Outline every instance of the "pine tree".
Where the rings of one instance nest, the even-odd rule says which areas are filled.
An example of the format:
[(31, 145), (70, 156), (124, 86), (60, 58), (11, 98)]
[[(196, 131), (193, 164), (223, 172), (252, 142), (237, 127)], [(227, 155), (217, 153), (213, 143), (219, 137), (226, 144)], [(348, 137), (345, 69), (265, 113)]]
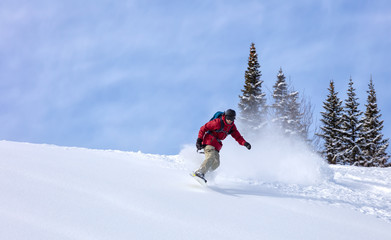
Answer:
[(360, 161), (362, 161), (363, 155), (362, 150), (363, 140), (361, 132), (362, 128), (362, 121), (359, 117), (363, 114), (358, 108), (359, 105), (353, 85), (354, 84), (352, 78), (350, 78), (348, 91), (347, 92), (348, 97), (345, 101), (345, 105), (343, 109), (342, 122), (342, 131), (343, 143), (342, 147), (343, 153), (343, 164), (352, 165), (359, 165)]
[(273, 120), (272, 120), (276, 125), (282, 129), (287, 129), (288, 125), (288, 88), (287, 84), (285, 80), (286, 78), (283, 72), (281, 67), (277, 76), (277, 80), (274, 86), (273, 85), (274, 90), (273, 95), (274, 102), (272, 106), (273, 110)]
[(303, 101), (299, 101), (299, 92), (293, 90), (288, 88), (289, 87), (285, 79), (286, 79), (281, 68), (280, 68), (275, 85), (273, 86), (274, 90), (273, 96), (274, 102), (272, 106), (273, 110), (273, 121), (286, 135), (291, 136), (296, 136), (301, 138), (307, 141), (308, 131), (309, 126), (307, 126), (311, 121), (307, 119), (304, 119), (304, 112), (305, 110), (309, 111), (306, 106), (301, 105), (306, 103)]
[(340, 155), (342, 145), (341, 128), (342, 102), (337, 95), (339, 94), (335, 90), (334, 82), (330, 81), (329, 89), (329, 94), (326, 100), (323, 104), (325, 111), (320, 113), (322, 117), (321, 121), (323, 126), (319, 128), (321, 129), (321, 133), (316, 134), (324, 140), (324, 148), (322, 153), (324, 154), (329, 164), (341, 164), (341, 160)]
[(250, 52), (247, 69), (245, 73), (245, 82), (244, 89), (240, 91), (244, 94), (238, 98), (240, 98), (239, 107), (241, 111), (241, 119), (247, 128), (251, 132), (264, 128), (263, 127), (266, 123), (267, 119), (267, 115), (266, 94), (262, 92), (262, 89), (261, 89), (263, 81), (260, 80), (261, 74), (260, 69), (259, 71), (260, 66), (258, 62), (258, 56), (256, 52), (255, 44), (251, 43)]
[(287, 97), (287, 115), (288, 119), (286, 123), (286, 132), (292, 135), (298, 136), (302, 138), (302, 139), (306, 139), (307, 137), (302, 121), (303, 115), (301, 112), (299, 98), (299, 92), (293, 90), (288, 92)]
[(378, 108), (376, 94), (373, 82), (371, 77), (369, 85), (368, 95), (366, 107), (366, 111), (364, 115), (363, 125), (363, 129), (362, 134), (365, 141), (363, 146), (364, 160), (359, 164), (363, 166), (374, 167), (384, 167), (390, 157), (386, 151), (389, 144), (389, 139), (383, 139), (383, 135), (381, 132), (383, 128), (383, 121), (380, 120), (381, 114)]

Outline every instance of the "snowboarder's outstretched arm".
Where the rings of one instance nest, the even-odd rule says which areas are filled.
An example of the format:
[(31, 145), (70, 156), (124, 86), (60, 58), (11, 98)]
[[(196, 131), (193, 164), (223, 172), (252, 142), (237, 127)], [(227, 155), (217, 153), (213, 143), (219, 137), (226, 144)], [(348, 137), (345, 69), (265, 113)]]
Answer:
[(246, 146), (249, 150), (251, 149), (251, 145), (247, 142), (245, 140), (241, 135), (239, 131), (237, 129), (235, 124), (232, 128), (231, 132), (231, 136), (241, 145)]

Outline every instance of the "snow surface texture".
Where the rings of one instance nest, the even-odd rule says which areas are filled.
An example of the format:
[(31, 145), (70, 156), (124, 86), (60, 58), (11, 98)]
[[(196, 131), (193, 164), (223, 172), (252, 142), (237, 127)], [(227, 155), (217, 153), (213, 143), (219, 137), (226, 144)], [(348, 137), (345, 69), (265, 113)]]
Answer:
[(0, 141), (0, 239), (84, 239), (225, 239), (328, 239), (391, 239), (391, 169), (346, 167), (341, 166), (330, 168), (304, 148), (298, 153), (295, 149), (303, 146), (285, 142), (283, 152), (268, 142), (252, 143), (253, 149), (249, 151), (235, 142), (227, 140), (221, 155), (221, 166), (215, 174), (211, 176), (206, 189), (189, 176), (189, 171), (196, 169), (203, 159), (203, 155), (195, 153), (195, 146), (185, 147), (179, 155), (165, 156), (107, 150), (96, 150)]

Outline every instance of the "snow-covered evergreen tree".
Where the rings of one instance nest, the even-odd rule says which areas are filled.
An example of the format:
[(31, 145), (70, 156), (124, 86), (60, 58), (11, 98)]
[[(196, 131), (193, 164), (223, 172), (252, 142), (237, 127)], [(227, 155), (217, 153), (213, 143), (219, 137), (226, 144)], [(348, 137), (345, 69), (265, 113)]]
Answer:
[(341, 164), (341, 159), (340, 155), (342, 148), (341, 124), (342, 108), (342, 101), (339, 99), (338, 94), (335, 89), (334, 81), (330, 81), (329, 92), (325, 101), (323, 104), (324, 112), (321, 112), (322, 120), (321, 118), (322, 126), (320, 127), (321, 133), (316, 134), (323, 139), (324, 143), (324, 148), (322, 153), (326, 158), (329, 164)]
[(309, 110), (304, 108), (307, 108), (301, 105), (305, 103), (304, 101), (299, 101), (299, 92), (293, 90), (288, 88), (289, 87), (285, 79), (286, 79), (281, 68), (280, 68), (275, 85), (273, 86), (274, 90), (273, 95), (274, 102), (272, 106), (273, 112), (273, 116), (272, 120), (274, 124), (280, 128), (283, 132), (289, 136), (297, 136), (307, 141), (308, 133), (308, 128), (307, 124), (311, 122), (307, 119), (304, 119), (304, 115), (303, 110)]
[(289, 116), (288, 118), (288, 88), (285, 78), (286, 80), (285, 74), (284, 76), (283, 72), (281, 67), (277, 76), (277, 80), (274, 86), (273, 87), (274, 91), (273, 92), (273, 98), (274, 102), (272, 106), (273, 110), (273, 118), (272, 120), (274, 124), (283, 129), (287, 129)]
[(380, 120), (381, 114), (378, 108), (376, 94), (373, 82), (371, 77), (369, 85), (368, 95), (366, 107), (366, 111), (364, 115), (362, 135), (365, 141), (363, 148), (364, 158), (359, 164), (363, 166), (374, 167), (384, 167), (390, 157), (386, 151), (389, 144), (389, 139), (383, 139), (383, 135), (381, 132), (383, 128), (383, 122), (385, 121)]
[(343, 164), (352, 165), (358, 165), (363, 158), (362, 147), (364, 141), (362, 137), (361, 131), (363, 126), (361, 118), (362, 112), (358, 109), (359, 103), (358, 103), (355, 91), (356, 90), (353, 86), (353, 81), (350, 77), (349, 83), (349, 87), (347, 93), (348, 97), (345, 101), (345, 105), (343, 109), (342, 122), (342, 129), (341, 133), (343, 138), (342, 151), (343, 149)]
[(261, 75), (260, 66), (258, 62), (258, 57), (254, 43), (252, 43), (250, 48), (250, 52), (247, 69), (245, 73), (245, 83), (244, 88), (245, 89), (241, 90), (243, 94), (239, 96), (240, 100), (239, 104), (240, 112), (240, 118), (245, 125), (248, 131), (253, 132), (263, 128), (267, 121), (267, 115), (266, 94), (262, 92), (262, 85), (263, 81), (260, 80)]
[(287, 113), (288, 119), (286, 125), (286, 132), (292, 135), (298, 136), (304, 139), (307, 139), (307, 133), (305, 132), (305, 128), (302, 121), (303, 117), (303, 112), (302, 114), (299, 99), (299, 92), (293, 90), (288, 92), (287, 99)]

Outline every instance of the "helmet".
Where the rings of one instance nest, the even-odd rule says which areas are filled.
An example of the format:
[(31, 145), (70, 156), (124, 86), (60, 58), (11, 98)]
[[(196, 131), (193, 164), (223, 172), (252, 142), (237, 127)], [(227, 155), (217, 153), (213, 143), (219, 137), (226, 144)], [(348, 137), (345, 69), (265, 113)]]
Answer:
[(234, 110), (230, 109), (229, 109), (225, 111), (225, 116), (226, 120), (229, 120), (234, 121), (236, 117), (236, 112)]

